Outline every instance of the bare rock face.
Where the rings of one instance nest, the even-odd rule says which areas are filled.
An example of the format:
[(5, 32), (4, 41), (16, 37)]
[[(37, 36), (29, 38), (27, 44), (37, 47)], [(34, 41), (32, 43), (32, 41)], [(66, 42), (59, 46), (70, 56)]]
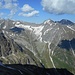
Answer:
[[(36, 63), (36, 58), (34, 56), (32, 52), (28, 51), (27, 51), (26, 47), (25, 50), (18, 44), (12, 39), (8, 37), (7, 38), (1, 30), (0, 32), (0, 59), (2, 62), (2, 63), (6, 64), (10, 63), (8, 64), (19, 64), (17, 63), (24, 64), (28, 64), (33, 63), (33, 64), (41, 66), (40, 62), (37, 61)], [(30, 56), (31, 53), (32, 56)]]
[(21, 51), (18, 44), (17, 44), (12, 40), (14, 39), (10, 39), (8, 36), (7, 39), (1, 30), (0, 33), (0, 57), (5, 57), (11, 54), (14, 54), (18, 51), (16, 50), (20, 50)]
[(69, 23), (69, 20), (68, 23), (70, 24), (66, 24), (66, 23), (61, 25), (61, 23), (55, 22), (51, 20), (48, 20), (41, 24), (37, 24), (24, 22), (19, 21), (5, 20), (1, 20), (0, 23), (0, 30), (1, 28), (0, 33), (0, 61), (1, 59), (2, 63), (7, 64), (25, 64), (36, 65), (41, 67), (50, 68), (65, 68), (74, 74), (75, 74), (75, 26), (73, 23), (73, 25)]
[(62, 21), (54, 21), (63, 25), (74, 25), (74, 23), (69, 20), (65, 19), (60, 20)]

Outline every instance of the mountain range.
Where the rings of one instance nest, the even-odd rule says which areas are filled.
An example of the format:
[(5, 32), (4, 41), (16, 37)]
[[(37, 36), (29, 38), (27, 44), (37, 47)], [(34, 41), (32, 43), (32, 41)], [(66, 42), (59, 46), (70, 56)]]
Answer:
[[(0, 61), (1, 63), (0, 67), (4, 68), (8, 68), (5, 66), (11, 67), (9, 64), (14, 64), (33, 65), (44, 68), (54, 68), (52, 72), (51, 70), (47, 75), (54, 75), (56, 74), (50, 74), (50, 73), (55, 72), (54, 69), (58, 69), (56, 70), (57, 71), (62, 68), (63, 69), (65, 68), (66, 69), (70, 72), (74, 74), (75, 74), (75, 23), (72, 22), (68, 20), (64, 19), (63, 19), (60, 21), (47, 20), (40, 24), (31, 23), (20, 21), (16, 21), (8, 19), (9, 20), (1, 19), (0, 20)], [(62, 75), (61, 73), (63, 72), (64, 73), (64, 75), (70, 75), (65, 72), (65, 74), (64, 71), (64, 70), (60, 73), (58, 74), (55, 75)], [(5, 71), (1, 70), (0, 71), (4, 72)], [(15, 66), (12, 68), (16, 68)], [(43, 74), (41, 75), (45, 75), (47, 74)], [(36, 74), (38, 75), (40, 75), (41, 74)], [(8, 65), (4, 66), (6, 64)], [(36, 75), (35, 74), (31, 74), (34, 75)], [(23, 66), (22, 67), (23, 69)], [(31, 67), (30, 68), (31, 70)], [(34, 68), (33, 69), (34, 71)], [(26, 69), (25, 70), (26, 72)]]

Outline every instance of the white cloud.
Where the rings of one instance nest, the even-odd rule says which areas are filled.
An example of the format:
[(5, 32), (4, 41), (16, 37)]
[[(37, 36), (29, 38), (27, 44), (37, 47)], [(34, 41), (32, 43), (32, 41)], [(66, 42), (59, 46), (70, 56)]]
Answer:
[(39, 13), (40, 12), (36, 10), (27, 4), (23, 5), (24, 6), (20, 9), (23, 11), (18, 14), (20, 16), (28, 17), (37, 16)]
[(5, 3), (8, 3), (17, 2), (17, 0), (4, 0)]
[(0, 17), (2, 17), (4, 14), (5, 13), (0, 13)]
[(8, 3), (4, 5), (4, 8), (8, 9), (12, 9), (13, 8), (13, 4), (12, 3)]
[(10, 3), (8, 3), (3, 6), (5, 7), (3, 8), (8, 9), (14, 12), (15, 12), (15, 9), (16, 11), (18, 7), (17, 3), (12, 3), (14, 4)]
[(75, 14), (75, 0), (42, 0), (41, 5), (42, 3), (43, 9), (44, 10), (50, 13), (59, 14)]
[(18, 10), (18, 5), (17, 0), (1, 0), (0, 3), (0, 8), (2, 9), (6, 9), (10, 11), (10, 14), (7, 16), (12, 17), (13, 17), (13, 16)]
[(21, 9), (23, 10), (21, 11), (28, 12), (33, 11), (35, 9), (33, 8), (27, 4), (25, 4)]
[(13, 0), (13, 2), (17, 2), (17, 0)]
[(12, 3), (12, 0), (4, 0), (5, 3)]
[(2, 7), (2, 2), (0, 2), (0, 10)]
[(35, 16), (40, 13), (39, 12), (39, 11), (34, 10), (34, 11), (31, 12), (27, 14), (22, 12), (23, 13), (19, 13), (19, 16), (30, 17)]
[(15, 14), (18, 10), (18, 4), (16, 3), (6, 3), (4, 6), (4, 8), (11, 10), (10, 11), (9, 17), (12, 18), (14, 16), (12, 15), (16, 15)]

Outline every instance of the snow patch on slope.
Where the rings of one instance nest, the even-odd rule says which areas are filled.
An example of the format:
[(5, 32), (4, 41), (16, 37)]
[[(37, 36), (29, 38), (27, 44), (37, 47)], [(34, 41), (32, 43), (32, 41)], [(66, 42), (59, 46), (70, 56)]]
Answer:
[(42, 43), (42, 31), (44, 27), (45, 26), (39, 26), (37, 27), (32, 27), (34, 33), (38, 38)]
[(71, 26), (67, 26), (68, 28), (74, 31), (75, 31)]
[(44, 35), (49, 32), (52, 28), (48, 29), (44, 32)]
[(20, 24), (20, 22), (16, 22), (16, 24)]
[(56, 68), (53, 61), (52, 57), (50, 56), (51, 61), (54, 68)]
[(51, 20), (47, 20), (43, 23), (46, 24), (50, 24)]
[(42, 29), (45, 27), (41, 25), (42, 26), (38, 26), (36, 27), (27, 25), (19, 24), (20, 25), (15, 24), (16, 27), (23, 28), (31, 31), (32, 33), (33, 31), (36, 36), (36, 38), (37, 36), (39, 40), (42, 41), (42, 36), (41, 38), (42, 34)]
[(12, 33), (13, 34), (9, 35), (14, 37), (16, 35)]
[(34, 33), (38, 36), (40, 33), (41, 35), (41, 32), (44, 26), (40, 26), (36, 27), (32, 27)]
[(33, 31), (32, 30), (31, 27), (27, 25), (19, 24), (20, 25), (15, 24), (16, 27), (23, 28), (29, 30)]
[(15, 24), (15, 22), (12, 23)]
[(6, 28), (6, 24), (3, 28), (4, 30)]

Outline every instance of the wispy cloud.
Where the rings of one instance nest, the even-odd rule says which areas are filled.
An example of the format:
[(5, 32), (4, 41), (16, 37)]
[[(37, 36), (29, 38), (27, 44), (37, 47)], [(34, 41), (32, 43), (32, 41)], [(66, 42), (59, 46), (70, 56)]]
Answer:
[(43, 9), (44, 10), (50, 13), (57, 14), (75, 14), (75, 0), (42, 0), (41, 5), (42, 3)]
[(27, 4), (23, 5), (23, 7), (21, 9), (22, 12), (19, 13), (19, 16), (29, 17), (36, 16), (39, 14), (39, 11), (36, 10), (29, 5)]
[(2, 7), (2, 2), (0, 2), (0, 10)]
[(1, 12), (0, 14), (0, 18), (5, 14)]
[(21, 11), (28, 12), (33, 11), (35, 9), (33, 8), (27, 4), (25, 4), (21, 9), (23, 10)]
[(19, 16), (30, 17), (31, 17), (36, 15), (40, 12), (35, 10), (27, 14), (22, 12), (23, 13), (19, 13)]
[(13, 15), (17, 12), (18, 8), (18, 5), (17, 0), (1, 0), (0, 3), (0, 7), (1, 9), (5, 9), (10, 10), (10, 12), (9, 17), (13, 17)]

